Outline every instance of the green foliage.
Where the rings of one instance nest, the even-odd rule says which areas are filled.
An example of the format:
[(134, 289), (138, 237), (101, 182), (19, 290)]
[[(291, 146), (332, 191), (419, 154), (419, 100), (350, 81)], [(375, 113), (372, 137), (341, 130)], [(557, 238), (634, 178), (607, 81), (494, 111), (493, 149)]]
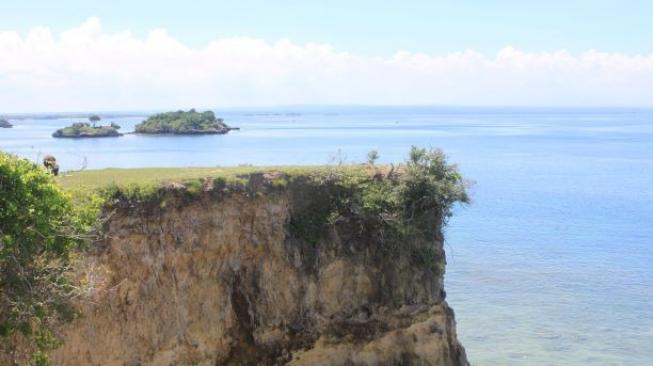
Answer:
[[(425, 232), (425, 228), (432, 228), (438, 222), (446, 222), (455, 203), (469, 201), (465, 188), (465, 182), (455, 166), (447, 163), (445, 155), (440, 150), (429, 150), (413, 147), (405, 165), (385, 171), (379, 170), (372, 174), (364, 169), (352, 170), (334, 170), (325, 174), (314, 174), (310, 180), (297, 180), (291, 183), (295, 185), (292, 191), (306, 191), (310, 203), (300, 208), (290, 216), (289, 232), (293, 236), (315, 245), (333, 229), (348, 237), (380, 244), (383, 251), (394, 254), (402, 243), (421, 241), (428, 242), (433, 233)], [(434, 269), (437, 253), (433, 248), (414, 247), (411, 255), (413, 263), (417, 266)]]
[(99, 116), (94, 114), (94, 115), (89, 116), (88, 120), (92, 123), (93, 127), (95, 127), (97, 122), (98, 122), (102, 119)]
[[(44, 351), (56, 346), (57, 342), (51, 331), (52, 327), (59, 322), (71, 319), (74, 314), (68, 302), (75, 291), (67, 277), (73, 250), (86, 243), (86, 234), (96, 222), (98, 209), (97, 203), (91, 200), (79, 205), (74, 205), (70, 195), (62, 190), (51, 175), (37, 165), (8, 154), (0, 153), (0, 336), (7, 338), (17, 333), (29, 339), (37, 350)], [(8, 342), (2, 340), (0, 349)]]
[(117, 130), (121, 127), (114, 123), (108, 126), (91, 126), (89, 123), (79, 122), (78, 123), (74, 123), (70, 126), (58, 130), (53, 133), (53, 137), (66, 137), (70, 138), (91, 137), (109, 137), (122, 136)]
[(141, 204), (149, 202), (158, 196), (159, 186), (152, 184), (140, 184), (132, 183), (125, 185), (120, 185), (112, 182), (110, 185), (99, 189), (99, 196), (104, 198), (108, 204), (112, 204), (112, 201), (125, 201), (131, 204)]
[(192, 180), (187, 180), (183, 182), (184, 187), (187, 193), (188, 194), (192, 196), (198, 196), (202, 191), (204, 182), (203, 180), (191, 179)]
[(12, 126), (12, 124), (7, 120), (3, 118), (0, 118), (0, 128), (11, 128)]
[(379, 158), (379, 154), (377, 150), (370, 150), (367, 154), (367, 161), (369, 165), (374, 165)]
[(425, 211), (438, 210), (440, 215), (445, 219), (450, 216), (453, 204), (457, 202), (468, 203), (469, 199), (463, 178), (459, 172), (456, 165), (447, 164), (446, 157), (441, 150), (429, 150), (412, 146), (406, 166), (406, 170), (401, 177), (401, 183), (397, 191), (398, 199), (403, 206), (405, 215), (412, 217), (416, 211)]
[[(418, 267), (428, 269), (434, 271), (438, 270), (438, 264), (440, 263), (437, 259), (438, 254), (435, 248), (431, 246), (425, 247), (417, 247), (412, 249), (411, 253), (411, 259), (413, 264)], [(443, 268), (439, 269), (439, 270), (443, 270)]]
[(293, 215), (289, 223), (289, 230), (295, 237), (300, 238), (311, 244), (316, 245), (323, 236), (326, 228), (326, 223), (335, 223), (339, 217), (337, 211), (332, 211), (318, 205), (314, 204), (307, 208), (299, 215)]
[(34, 366), (49, 366), (50, 364), (49, 359), (46, 354), (41, 351), (37, 351), (33, 353), (32, 358)]
[(150, 117), (141, 123), (135, 126), (136, 133), (189, 134), (214, 133), (224, 133), (228, 131), (228, 128), (221, 118), (216, 118), (212, 111), (198, 112), (192, 109), (187, 112), (183, 111), (170, 112), (157, 114)]

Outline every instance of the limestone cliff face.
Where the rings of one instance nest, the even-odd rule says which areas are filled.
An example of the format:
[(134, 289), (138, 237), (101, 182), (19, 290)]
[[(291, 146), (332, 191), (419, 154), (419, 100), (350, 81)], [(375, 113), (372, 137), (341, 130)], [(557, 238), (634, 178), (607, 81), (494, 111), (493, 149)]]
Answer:
[[(402, 243), (396, 251), (388, 252), (360, 233), (366, 233), (362, 223), (335, 222), (326, 234), (312, 242), (295, 235), (292, 226), (310, 205), (320, 205), (321, 190), (292, 185), (279, 189), (266, 188), (265, 178), (258, 177), (256, 192), (205, 187), (202, 192), (190, 198), (181, 187), (165, 189), (155, 204), (126, 204), (107, 211), (106, 238), (85, 260), (84, 276), (94, 290), (80, 303), (83, 315), (62, 332), (64, 344), (52, 353), (53, 364), (60, 365), (421, 365), (454, 366), (468, 365), (463, 347), (457, 342), (454, 315), (445, 301), (443, 286), (444, 258), (440, 218), (428, 221), (430, 234), (421, 239)], [(432, 252), (437, 263), (426, 265), (415, 254)]]

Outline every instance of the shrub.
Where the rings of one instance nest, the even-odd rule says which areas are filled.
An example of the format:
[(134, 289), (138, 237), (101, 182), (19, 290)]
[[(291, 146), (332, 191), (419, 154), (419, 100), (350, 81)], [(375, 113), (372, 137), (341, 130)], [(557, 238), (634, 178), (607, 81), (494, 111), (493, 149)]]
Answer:
[[(296, 191), (307, 190), (310, 204), (304, 206), (292, 215), (289, 230), (292, 235), (312, 244), (317, 244), (321, 238), (327, 234), (330, 228), (348, 231), (368, 240), (381, 244), (387, 250), (396, 250), (398, 246), (420, 236), (430, 235), (422, 231), (434, 228), (431, 224), (440, 221), (444, 224), (450, 216), (453, 206), (458, 202), (465, 203), (469, 202), (464, 181), (456, 166), (447, 163), (445, 155), (439, 150), (428, 150), (412, 146), (406, 163), (388, 171), (376, 170), (374, 175), (362, 169), (339, 169), (323, 174), (314, 175), (310, 180), (295, 181)], [(433, 261), (424, 261), (430, 252), (424, 252), (417, 256), (421, 261), (433, 263)]]
[(446, 220), (451, 214), (451, 209), (456, 202), (468, 203), (469, 199), (463, 178), (456, 165), (447, 164), (446, 156), (441, 150), (435, 149), (429, 150), (412, 146), (406, 164), (406, 170), (401, 176), (400, 183), (396, 191), (398, 201), (403, 205), (405, 217), (413, 217), (416, 211), (428, 211), (437, 210), (441, 217)]
[(63, 192), (51, 175), (35, 164), (8, 154), (0, 153), (0, 340), (0, 351), (9, 344), (9, 336), (25, 337), (36, 351), (34, 362), (43, 363), (44, 351), (56, 346), (57, 341), (52, 332), (53, 327), (60, 322), (72, 319), (74, 315), (69, 301), (75, 290), (68, 279), (72, 252), (86, 241), (86, 234), (94, 223), (97, 216), (96, 208), (86, 205), (74, 206), (68, 194)]
[(367, 163), (370, 165), (374, 165), (379, 158), (379, 154), (377, 150), (370, 150), (367, 154)]

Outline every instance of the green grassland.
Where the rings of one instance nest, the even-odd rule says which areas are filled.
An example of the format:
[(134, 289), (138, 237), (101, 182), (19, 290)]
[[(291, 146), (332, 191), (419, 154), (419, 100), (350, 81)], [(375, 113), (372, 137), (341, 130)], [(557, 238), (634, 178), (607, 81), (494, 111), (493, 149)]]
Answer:
[[(92, 170), (66, 173), (56, 178), (63, 188), (70, 191), (91, 191), (113, 185), (126, 186), (130, 185), (153, 186), (158, 186), (169, 183), (182, 183), (203, 178), (222, 178), (228, 181), (238, 181), (254, 173), (263, 173), (280, 172), (287, 176), (311, 175), (323, 173), (333, 170), (334, 166), (269, 166), (265, 167), (243, 166), (236, 167), (194, 167), (172, 168), (151, 168), (121, 169), (113, 168), (98, 170)], [(339, 168), (349, 171), (360, 170), (363, 166), (347, 166)]]

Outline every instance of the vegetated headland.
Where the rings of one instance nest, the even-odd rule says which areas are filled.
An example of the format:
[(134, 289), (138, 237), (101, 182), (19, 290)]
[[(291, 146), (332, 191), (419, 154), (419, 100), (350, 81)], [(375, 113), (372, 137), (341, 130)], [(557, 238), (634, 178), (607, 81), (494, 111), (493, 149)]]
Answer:
[[(115, 169), (77, 172), (55, 179), (87, 217), (95, 206), (98, 221), (92, 239), (68, 265), (76, 291), (56, 299), (68, 303), (77, 310), (59, 324), (49, 323), (53, 330), (36, 329), (32, 332), (13, 331), (12, 356), (14, 360), (26, 360), (34, 354), (56, 365), (80, 364), (279, 365), (373, 365), (380, 364), (468, 366), (464, 349), (457, 340), (454, 315), (445, 300), (444, 284), (445, 260), (442, 228), (456, 203), (468, 201), (463, 178), (440, 152), (413, 148), (405, 164), (398, 166), (377, 166), (372, 163), (351, 166)], [(43, 344), (37, 334), (49, 334), (59, 341)], [(64, 307), (40, 309), (34, 316)]]

